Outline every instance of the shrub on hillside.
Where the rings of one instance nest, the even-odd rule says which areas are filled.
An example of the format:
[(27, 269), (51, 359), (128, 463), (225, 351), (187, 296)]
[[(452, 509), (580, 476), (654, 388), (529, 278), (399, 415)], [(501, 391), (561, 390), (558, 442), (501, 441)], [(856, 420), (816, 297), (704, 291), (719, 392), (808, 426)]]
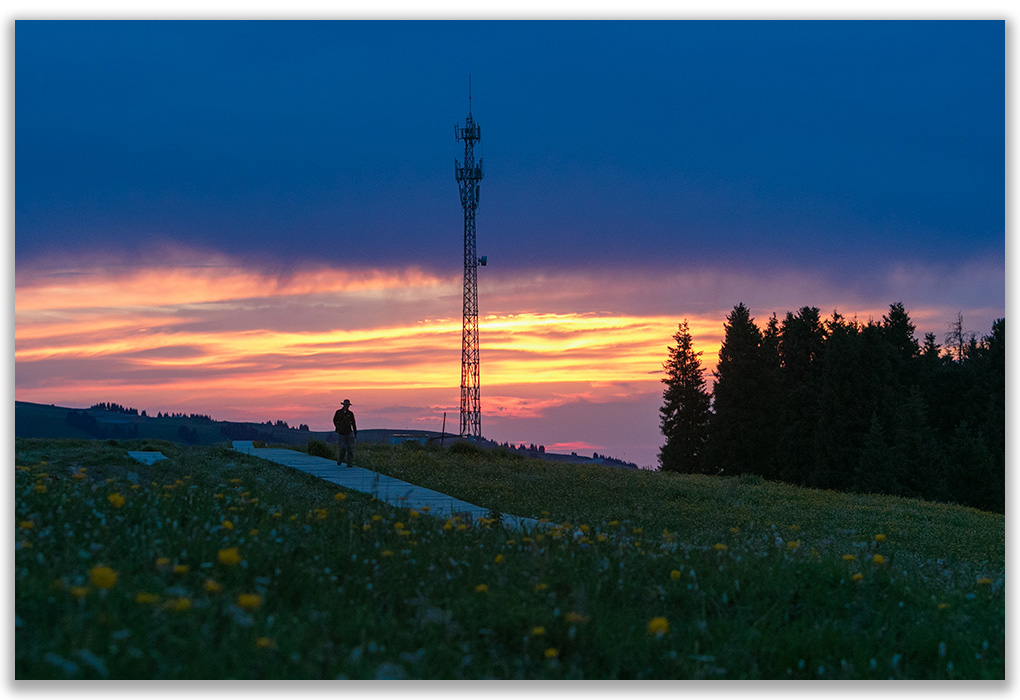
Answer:
[(320, 440), (312, 439), (307, 442), (307, 453), (311, 456), (317, 456), (327, 458), (333, 460), (337, 460), (338, 456), (336, 447)]
[(453, 454), (472, 456), (480, 456), (485, 454), (485, 451), (477, 445), (473, 443), (465, 441), (458, 441), (450, 446), (449, 451)]

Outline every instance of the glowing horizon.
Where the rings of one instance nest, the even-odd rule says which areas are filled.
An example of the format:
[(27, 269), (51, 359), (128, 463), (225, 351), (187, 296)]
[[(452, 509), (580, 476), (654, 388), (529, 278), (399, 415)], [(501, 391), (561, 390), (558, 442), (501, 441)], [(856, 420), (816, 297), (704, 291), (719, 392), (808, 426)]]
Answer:
[[(19, 269), (15, 293), (15, 399), (74, 406), (110, 401), (147, 410), (210, 414), (219, 420), (287, 420), (327, 431), (333, 404), (346, 397), (359, 397), (362, 425), (439, 428), (439, 416), (457, 411), (461, 320), (449, 314), (459, 306), (461, 279), (424, 273), (419, 269), (354, 271), (312, 269), (279, 276), (221, 261), (214, 267), (200, 265), (94, 268), (73, 275), (61, 270)], [(692, 297), (697, 313), (667, 313), (661, 299), (663, 286), (683, 290), (706, 287), (710, 296), (748, 299), (749, 282), (735, 274), (720, 276), (715, 288), (706, 284), (704, 271), (663, 280), (631, 273), (608, 293), (580, 273), (519, 275), (487, 280), (481, 319), (483, 433), (503, 443), (580, 444), (615, 457), (612, 442), (571, 414), (596, 413), (613, 404), (645, 416), (633, 439), (658, 447), (656, 404), (661, 398), (662, 366), (680, 321), (687, 320), (710, 387), (730, 303), (707, 304)], [(888, 306), (862, 305), (847, 317), (880, 318)], [(916, 323), (937, 319), (943, 308), (908, 309)], [(770, 314), (753, 311), (760, 326)], [(549, 422), (563, 424), (563, 436)]]

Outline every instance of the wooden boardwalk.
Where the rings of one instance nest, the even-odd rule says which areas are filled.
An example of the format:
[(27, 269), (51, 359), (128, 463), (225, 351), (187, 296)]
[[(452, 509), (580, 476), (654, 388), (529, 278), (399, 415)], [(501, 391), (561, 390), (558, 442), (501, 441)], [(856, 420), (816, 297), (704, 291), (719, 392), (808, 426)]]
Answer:
[[(332, 460), (287, 449), (271, 448), (255, 448), (252, 442), (234, 441), (232, 446), (235, 450), (295, 469), (348, 489), (372, 495), (377, 499), (398, 507), (414, 509), (439, 518), (448, 518), (456, 515), (472, 520), (490, 516), (490, 510), (433, 490), (411, 484), (401, 480), (358, 467), (347, 467), (338, 465)], [(517, 529), (532, 529), (538, 526), (538, 519), (502, 514), (502, 523)]]

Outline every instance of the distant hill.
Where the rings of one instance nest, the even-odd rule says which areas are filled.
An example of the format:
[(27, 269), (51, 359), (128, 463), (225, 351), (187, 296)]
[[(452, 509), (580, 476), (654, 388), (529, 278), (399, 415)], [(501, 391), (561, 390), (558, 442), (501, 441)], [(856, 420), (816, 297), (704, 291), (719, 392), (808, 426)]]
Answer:
[[(151, 415), (114, 404), (101, 404), (88, 408), (74, 408), (15, 401), (15, 436), (25, 438), (67, 439), (160, 439), (188, 445), (211, 445), (239, 440), (247, 440), (286, 445), (305, 445), (310, 439), (336, 443), (335, 433), (331, 431), (315, 431), (292, 427), (282, 421), (264, 423), (219, 421), (203, 415)], [(358, 431), (359, 442), (387, 444), (406, 440), (454, 442), (458, 436), (433, 431), (400, 429), (364, 429)], [(568, 455), (523, 450), (524, 455), (549, 461), (575, 463), (597, 463), (626, 468), (637, 468), (633, 464), (605, 457), (593, 459), (574, 454)], [(482, 440), (479, 444), (486, 448), (494, 448), (498, 443)]]

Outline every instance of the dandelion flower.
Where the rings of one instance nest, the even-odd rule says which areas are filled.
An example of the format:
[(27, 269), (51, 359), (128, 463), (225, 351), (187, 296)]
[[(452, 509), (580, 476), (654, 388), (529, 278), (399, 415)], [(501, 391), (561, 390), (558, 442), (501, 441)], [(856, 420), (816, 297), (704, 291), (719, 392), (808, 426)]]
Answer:
[(535, 593), (541, 592), (546, 590), (548, 586), (546, 583), (537, 583), (534, 588)]
[(229, 530), (233, 530), (234, 529), (234, 525), (232, 521), (228, 520), (224, 520), (223, 522), (222, 520), (222, 527), (225, 529)]
[(30, 520), (26, 520), (24, 521), (20, 521), (19, 525), (21, 529), (29, 530), (34, 528), (34, 522)]
[(728, 546), (722, 543), (716, 543), (713, 547), (715, 550), (720, 551), (724, 551), (728, 550)]
[(138, 592), (135, 597), (135, 602), (141, 604), (151, 604), (156, 603), (160, 600), (158, 595), (146, 592)]
[(118, 492), (109, 494), (107, 498), (110, 504), (115, 508), (119, 509), (124, 505), (126, 501), (125, 497)]
[(260, 637), (256, 639), (256, 647), (260, 649), (267, 648), (272, 648), (276, 645), (271, 638), (265, 637)]
[(486, 584), (480, 584), (475, 587), (475, 592), (478, 593), (486, 593), (490, 590)]
[(851, 554), (846, 554), (841, 558), (845, 561), (851, 562), (856, 560), (856, 559), (855, 555)]
[(169, 565), (170, 561), (168, 557), (160, 557), (156, 559), (155, 563), (157, 567), (161, 567)]
[(982, 577), (977, 580), (977, 585), (989, 585), (993, 582), (987, 577)]
[(557, 658), (559, 654), (558, 650), (554, 648), (547, 648), (544, 652), (544, 658), (548, 660), (553, 660)]
[(393, 556), (393, 552), (392, 551), (387, 549), (382, 551), (381, 554), (382, 557), (389, 557)]
[(873, 539), (877, 542), (882, 542), (886, 541), (886, 536), (883, 534), (876, 534)]
[(546, 628), (543, 626), (535, 626), (531, 631), (532, 636), (542, 636), (546, 634)]
[(503, 554), (499, 554), (494, 558), (494, 563), (498, 564), (502, 564), (505, 560), (505, 558)]
[(181, 597), (170, 600), (163, 607), (179, 612), (185, 612), (191, 609), (192, 603), (190, 599), (185, 597)]
[(89, 591), (88, 587), (82, 586), (75, 586), (70, 589), (72, 596), (79, 600), (86, 596)]
[(787, 541), (787, 548), (793, 550), (798, 549), (802, 542), (798, 538), (798, 540)]
[(571, 611), (566, 614), (565, 619), (567, 623), (572, 624), (582, 624), (586, 623), (590, 620), (590, 616), (583, 615), (579, 613)]
[(219, 550), (218, 555), (218, 561), (222, 564), (232, 566), (239, 564), (241, 559), (237, 546), (225, 549)]
[(729, 532), (733, 534), (736, 534), (740, 532), (739, 528), (735, 527), (731, 527), (730, 529), (729, 527)]
[(341, 501), (341, 500), (345, 500), (348, 496), (343, 492), (337, 492), (334, 496), (334, 500)]
[(382, 516), (377, 514), (371, 516), (371, 520), (374, 522), (378, 522), (382, 520)]
[(681, 577), (681, 572), (678, 570), (673, 569), (670, 573), (670, 578), (675, 581), (680, 579)]
[(947, 603), (943, 602), (944, 603), (941, 603), (936, 607), (940, 610), (944, 610), (949, 608), (951, 604)]
[(648, 633), (658, 638), (661, 637), (669, 632), (669, 624), (666, 618), (661, 616), (652, 618), (647, 625)]
[(47, 486), (41, 483), (37, 483), (34, 487), (34, 491), (41, 494), (47, 492)]
[(238, 594), (237, 603), (241, 608), (248, 610), (254, 610), (260, 607), (262, 603), (262, 597), (257, 594), (248, 593)]
[(856, 582), (858, 582), (862, 581), (864, 577), (862, 573), (858, 572), (853, 575), (852, 580)]
[(219, 583), (214, 580), (210, 579), (206, 579), (203, 585), (204, 590), (210, 593), (217, 593), (222, 592), (223, 588), (222, 584)]
[(875, 554), (872, 559), (874, 564), (880, 565), (885, 563), (885, 558), (880, 554)]
[(189, 569), (189, 565), (178, 564), (173, 567), (173, 572), (176, 574), (182, 574), (187, 573)]
[(114, 586), (117, 580), (117, 572), (106, 566), (99, 565), (93, 568), (90, 573), (90, 578), (92, 582), (97, 588), (104, 589), (108, 589)]

